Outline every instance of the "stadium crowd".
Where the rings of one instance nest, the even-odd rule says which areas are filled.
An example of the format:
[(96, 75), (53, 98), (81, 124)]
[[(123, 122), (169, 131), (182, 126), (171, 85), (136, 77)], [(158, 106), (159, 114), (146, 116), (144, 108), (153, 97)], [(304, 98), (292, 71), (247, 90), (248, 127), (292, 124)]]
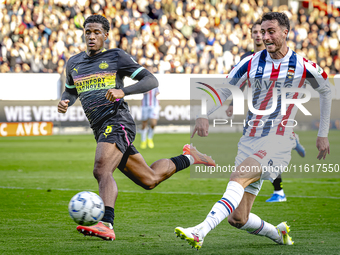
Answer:
[(1, 0), (0, 5), (0, 72), (62, 73), (69, 57), (86, 49), (82, 27), (85, 19), (92, 14), (103, 14), (111, 22), (111, 30), (105, 46), (109, 48), (120, 48), (131, 54), (136, 61), (154, 73), (228, 73), (246, 51), (251, 50), (253, 46), (248, 27), (265, 12), (272, 11), (286, 12), (291, 21), (291, 30), (288, 40), (289, 47), (308, 59), (317, 63), (329, 74), (340, 73), (340, 12), (335, 8), (330, 7), (326, 10), (319, 8), (297, 8), (293, 6), (273, 6), (273, 0), (157, 0), (28, 0)]

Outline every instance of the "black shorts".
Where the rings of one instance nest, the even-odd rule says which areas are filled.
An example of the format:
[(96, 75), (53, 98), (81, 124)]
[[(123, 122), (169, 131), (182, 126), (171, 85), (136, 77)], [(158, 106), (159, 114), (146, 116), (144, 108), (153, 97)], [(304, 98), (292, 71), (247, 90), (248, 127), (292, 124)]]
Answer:
[(120, 170), (124, 170), (129, 155), (133, 155), (139, 153), (132, 143), (134, 141), (136, 134), (136, 128), (135, 123), (131, 115), (128, 110), (123, 109), (119, 109), (117, 113), (103, 122), (95, 128), (93, 128), (93, 132), (95, 136), (97, 143), (99, 142), (116, 143), (117, 148), (123, 153), (122, 159), (118, 167)]

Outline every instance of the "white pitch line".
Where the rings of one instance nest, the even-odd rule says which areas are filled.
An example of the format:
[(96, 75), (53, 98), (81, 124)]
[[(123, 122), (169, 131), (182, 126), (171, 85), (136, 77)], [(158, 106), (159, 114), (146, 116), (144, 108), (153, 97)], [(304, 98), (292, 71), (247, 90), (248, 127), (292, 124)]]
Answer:
[[(149, 193), (156, 194), (165, 194), (186, 195), (222, 195), (224, 194), (218, 193), (206, 193), (186, 192), (157, 192), (151, 191), (153, 192), (145, 191), (124, 190), (120, 190), (117, 192), (124, 193), (132, 193), (145, 194)], [(287, 197), (296, 198), (313, 198), (332, 199), (340, 199), (340, 197), (324, 196), (303, 196), (291, 195)], [(6, 186), (0, 186), (0, 189), (11, 189), (32, 190), (48, 190), (45, 188), (39, 188), (41, 187), (33, 188), (18, 187)], [(78, 189), (60, 188), (48, 188), (49, 190), (66, 191), (80, 191), (78, 192), (82, 191)], [(257, 196), (266, 197), (271, 196), (269, 195), (260, 194)], [(93, 191), (96, 192), (97, 190), (90, 189), (86, 189), (89, 191)]]
[(326, 185), (333, 184), (340, 184), (340, 182), (330, 182), (314, 181), (295, 181), (287, 180), (283, 180), (283, 182), (290, 183), (298, 183), (313, 184), (328, 184)]
[[(335, 185), (339, 185), (340, 183), (340, 182), (317, 181), (301, 181), (297, 178), (296, 180), (290, 180), (284, 179), (283, 182), (286, 183), (295, 183), (314, 184)], [(52, 176), (54, 177), (48, 176), (24, 176), (26, 177), (18, 176), (6, 176), (6, 178), (16, 179), (20, 178), (31, 179), (65, 179), (65, 177), (63, 176)], [(92, 179), (95, 177), (91, 176), (85, 177), (77, 176), (73, 176), (70, 178), (75, 179)], [(128, 177), (124, 176), (114, 176), (115, 179), (125, 179)], [(228, 179), (225, 179), (217, 178), (214, 180), (219, 181), (226, 181), (227, 184)], [(205, 178), (200, 178), (196, 180), (202, 181), (206, 180), (210, 180), (210, 177), (209, 179)], [(175, 177), (171, 177), (171, 180), (176, 180), (177, 178)]]

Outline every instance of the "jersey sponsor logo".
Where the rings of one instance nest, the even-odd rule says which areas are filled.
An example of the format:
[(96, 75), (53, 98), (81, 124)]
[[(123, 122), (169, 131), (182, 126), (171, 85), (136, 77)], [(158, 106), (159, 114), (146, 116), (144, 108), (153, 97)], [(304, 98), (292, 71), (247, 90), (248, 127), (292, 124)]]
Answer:
[(267, 152), (264, 150), (260, 150), (257, 152), (253, 154), (255, 155), (262, 159), (267, 155)]
[(256, 79), (255, 82), (255, 88), (261, 90), (262, 88), (261, 81), (258, 79)]
[(291, 67), (288, 69), (287, 76), (290, 80), (291, 79), (294, 77), (295, 73), (295, 68), (293, 67)]
[(99, 68), (102, 69), (106, 69), (110, 66), (105, 62), (107, 61), (103, 61), (101, 62), (103, 63), (99, 64)]
[(277, 87), (282, 83), (276, 82), (271, 80), (267, 80), (255, 79), (255, 88), (261, 90), (262, 88), (262, 80), (263, 82), (264, 89), (265, 87), (267, 90), (272, 86), (273, 82), (275, 82), (276, 86), (277, 84), (276, 88)]
[(115, 77), (116, 79), (116, 74), (114, 73), (97, 73), (87, 76), (80, 76), (74, 77), (74, 80), (75, 84), (78, 94), (82, 93), (83, 92), (95, 90), (108, 89), (115, 88), (116, 86), (116, 82)]

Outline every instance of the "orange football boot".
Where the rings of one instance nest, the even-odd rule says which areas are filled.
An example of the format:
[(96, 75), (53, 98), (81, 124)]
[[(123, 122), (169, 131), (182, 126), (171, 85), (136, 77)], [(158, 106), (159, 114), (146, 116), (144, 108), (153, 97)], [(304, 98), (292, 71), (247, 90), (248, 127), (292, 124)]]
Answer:
[(104, 222), (100, 222), (93, 226), (83, 226), (79, 225), (76, 229), (82, 234), (91, 236), (95, 236), (101, 238), (105, 240), (115, 240), (115, 234), (111, 224), (109, 222), (110, 227), (107, 226), (102, 223)]
[(203, 154), (196, 149), (193, 145), (186, 144), (183, 148), (183, 155), (191, 155), (194, 159), (194, 164), (203, 164), (207, 166), (216, 166), (215, 162), (211, 157), (206, 155), (207, 154)]

